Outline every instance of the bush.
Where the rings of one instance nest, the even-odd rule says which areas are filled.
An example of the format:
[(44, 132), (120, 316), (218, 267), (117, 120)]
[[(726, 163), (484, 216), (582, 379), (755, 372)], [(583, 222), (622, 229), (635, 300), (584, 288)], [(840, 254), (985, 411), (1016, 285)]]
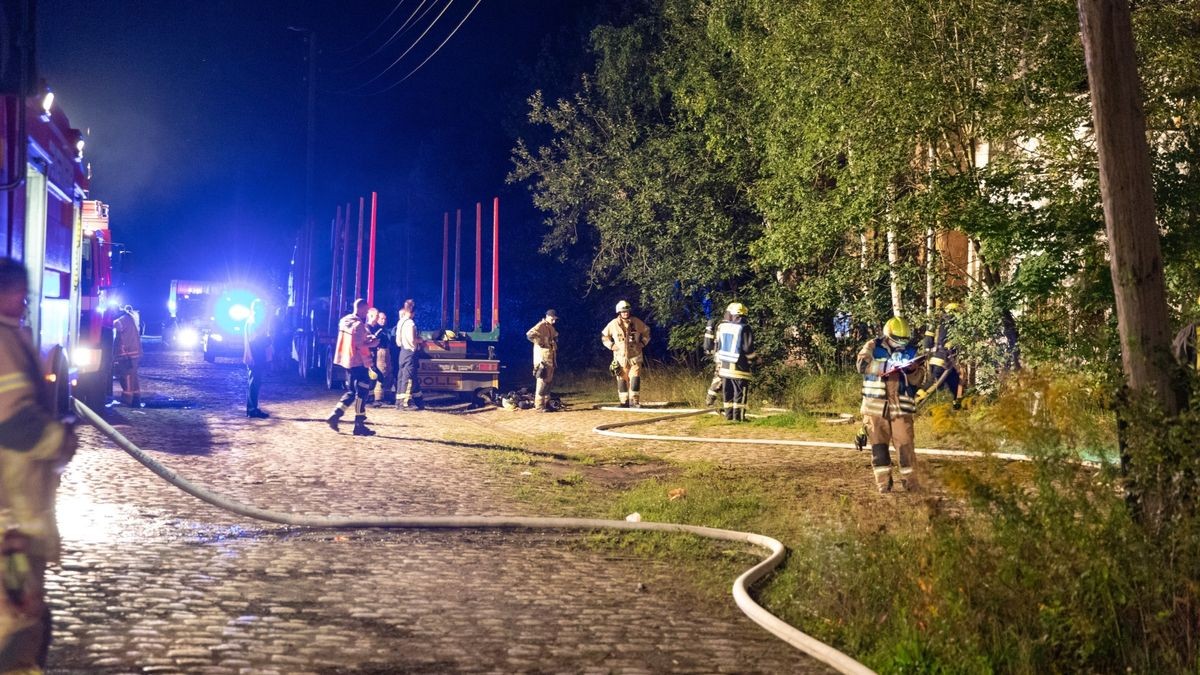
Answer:
[[(966, 508), (950, 510), (942, 500), (928, 500), (929, 518), (926, 532), (857, 534), (853, 531), (810, 533), (789, 564), (789, 573), (768, 595), (801, 625), (811, 628), (884, 673), (1196, 672), (1200, 647), (1200, 523), (1193, 505), (1200, 462), (1193, 448), (1200, 433), (1200, 415), (1189, 413), (1172, 421), (1141, 408), (1129, 419), (1129, 450), (1135, 458), (1127, 477), (1110, 463), (1098, 469), (1079, 465), (1079, 454), (1113, 440), (1111, 414), (1106, 425), (1095, 394), (1083, 378), (1063, 380), (1033, 374), (1008, 381), (991, 410), (960, 418), (948, 429), (979, 447), (1014, 449), (1035, 456), (1033, 463), (1010, 466), (991, 460), (975, 465), (953, 464), (943, 473), (948, 493), (962, 498)], [(1123, 497), (1126, 479), (1134, 479), (1154, 508), (1131, 509)]]

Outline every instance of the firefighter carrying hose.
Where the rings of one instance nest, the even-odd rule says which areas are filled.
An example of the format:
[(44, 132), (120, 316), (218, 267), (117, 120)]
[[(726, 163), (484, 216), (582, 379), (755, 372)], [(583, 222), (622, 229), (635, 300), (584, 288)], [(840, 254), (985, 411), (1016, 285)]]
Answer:
[(604, 346), (612, 352), (614, 358), (609, 368), (618, 381), (618, 395), (621, 407), (640, 407), (640, 374), (644, 350), (650, 339), (650, 329), (643, 321), (631, 315), (631, 305), (622, 299), (616, 306), (617, 317), (610, 321), (602, 331), (601, 336)]
[[(720, 362), (716, 357), (717, 345), (714, 320), (710, 319), (706, 324), (705, 328), (703, 348), (705, 353), (712, 356), (714, 363), (713, 376), (706, 392), (705, 407), (712, 407), (722, 392), (723, 382), (720, 372)], [(723, 318), (728, 320), (728, 313)]]
[(877, 487), (880, 493), (891, 492), (893, 481), (889, 449), (893, 444), (898, 451), (902, 486), (908, 491), (918, 490), (913, 422), (916, 403), (912, 395), (916, 385), (909, 380), (917, 380), (923, 357), (918, 355), (916, 346), (912, 342), (912, 332), (907, 322), (898, 316), (886, 321), (881, 336), (867, 341), (858, 352), (856, 363), (857, 369), (863, 376), (863, 396), (861, 408), (872, 453), (872, 466)]
[(751, 376), (749, 361), (755, 358), (752, 329), (746, 322), (747, 309), (741, 302), (733, 302), (726, 308), (725, 319), (717, 326), (716, 337), (718, 372), (722, 379), (723, 409), (726, 420), (737, 421), (745, 421), (748, 396), (748, 386)]
[(535, 392), (535, 410), (546, 413), (550, 386), (553, 380), (556, 366), (558, 332), (554, 326), (558, 318), (557, 311), (548, 308), (543, 319), (526, 333), (526, 337), (533, 345), (533, 374), (536, 381)]
[(355, 300), (353, 312), (341, 318), (338, 325), (338, 335), (333, 362), (347, 371), (348, 387), (326, 422), (334, 431), (338, 431), (339, 421), (352, 402), (355, 408), (354, 436), (372, 436), (376, 433), (366, 427), (366, 402), (372, 386), (372, 381), (369, 375), (371, 365), (371, 349), (376, 343), (367, 331), (366, 320), (368, 308), (366, 299)]
[(957, 348), (950, 334), (956, 322), (960, 306), (956, 303), (947, 303), (941, 321), (934, 323), (926, 331), (922, 347), (929, 352), (929, 370), (931, 385), (927, 388), (918, 390), (915, 398), (918, 403), (935, 393), (940, 388), (945, 388), (951, 396), (953, 410), (961, 409), (962, 382), (957, 361)]

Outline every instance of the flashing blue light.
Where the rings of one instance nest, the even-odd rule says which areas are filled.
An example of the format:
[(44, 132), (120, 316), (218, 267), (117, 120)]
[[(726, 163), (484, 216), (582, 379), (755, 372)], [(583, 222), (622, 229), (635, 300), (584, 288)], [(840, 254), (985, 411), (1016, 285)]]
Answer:
[(239, 289), (226, 291), (218, 300), (214, 308), (214, 319), (220, 330), (229, 333), (240, 332), (246, 320), (250, 315), (249, 307), (258, 296), (249, 290)]

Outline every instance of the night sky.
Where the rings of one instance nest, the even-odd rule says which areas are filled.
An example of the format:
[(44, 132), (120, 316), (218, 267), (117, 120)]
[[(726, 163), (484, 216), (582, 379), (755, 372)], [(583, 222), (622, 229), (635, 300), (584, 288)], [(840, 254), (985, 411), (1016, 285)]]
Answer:
[[(440, 295), (441, 212), (460, 207), (473, 227), (474, 201), (484, 201), (486, 222), (492, 195), (501, 196), (502, 225), (509, 235), (502, 246), (502, 270), (522, 270), (537, 260), (539, 214), (532, 209), (525, 187), (504, 185), (515, 135), (530, 133), (523, 125), (524, 98), (537, 87), (570, 86), (570, 82), (540, 82), (532, 75), (545, 42), (567, 44), (566, 60), (578, 59), (584, 44), (583, 13), (596, 14), (594, 3), (557, 0), (484, 0), (452, 39), (414, 76), (383, 94), (429, 55), (475, 3), (453, 0), (442, 19), (393, 70), (362, 87), (409, 46), (446, 2), (439, 0), (430, 14), (374, 57), (361, 62), (421, 5), (420, 0), (404, 0), (389, 21), (377, 26), (396, 5), (394, 0), (323, 2), (213, 0), (204, 2), (39, 0), (38, 66), (73, 125), (89, 132), (85, 159), (93, 168), (92, 197), (110, 203), (114, 237), (132, 250), (126, 293), (151, 321), (165, 306), (169, 280), (245, 278), (261, 285), (281, 282), (294, 237), (303, 219), (307, 53), (304, 37), (288, 26), (315, 27), (319, 35), (315, 210), (321, 240), (326, 242), (335, 206), (377, 190), (380, 195), (379, 305), (407, 293), (435, 309)], [(412, 268), (402, 271), (400, 256), (406, 229), (412, 241)], [(509, 320), (535, 320), (542, 308), (530, 308)]]

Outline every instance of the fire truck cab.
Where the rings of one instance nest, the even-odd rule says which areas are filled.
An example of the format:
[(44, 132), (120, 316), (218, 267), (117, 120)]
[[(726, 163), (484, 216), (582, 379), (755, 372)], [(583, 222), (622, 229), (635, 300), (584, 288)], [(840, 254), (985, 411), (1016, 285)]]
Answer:
[(112, 336), (112, 310), (105, 306), (105, 293), (112, 287), (111, 242), (108, 226), (108, 206), (88, 198), (89, 182), (83, 158), (84, 134), (73, 127), (49, 90), (38, 96), (5, 95), (0, 101), (0, 254), (20, 260), (28, 267), (30, 296), (27, 320), (36, 345), (50, 364), (50, 379), (61, 392), (63, 401), (71, 383), (77, 385), (76, 395), (88, 404), (104, 404), (111, 392)]

